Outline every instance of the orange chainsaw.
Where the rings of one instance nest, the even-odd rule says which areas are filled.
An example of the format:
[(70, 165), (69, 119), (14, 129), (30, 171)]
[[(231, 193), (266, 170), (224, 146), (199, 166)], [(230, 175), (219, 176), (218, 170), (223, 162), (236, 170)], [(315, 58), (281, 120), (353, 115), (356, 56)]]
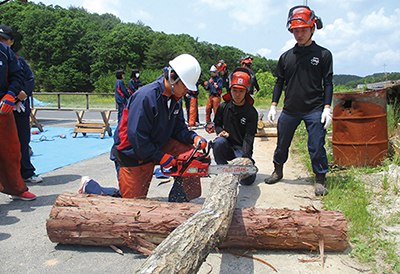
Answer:
[(255, 174), (258, 172), (258, 168), (253, 165), (210, 165), (211, 161), (209, 153), (211, 148), (211, 142), (209, 142), (207, 150), (199, 151), (201, 143), (197, 147), (179, 155), (176, 159), (177, 161), (177, 165), (169, 169), (163, 169), (161, 166), (161, 170), (164, 175), (172, 176), (185, 177), (204, 177), (213, 174), (220, 174), (227, 173), (235, 175), (250, 174)]

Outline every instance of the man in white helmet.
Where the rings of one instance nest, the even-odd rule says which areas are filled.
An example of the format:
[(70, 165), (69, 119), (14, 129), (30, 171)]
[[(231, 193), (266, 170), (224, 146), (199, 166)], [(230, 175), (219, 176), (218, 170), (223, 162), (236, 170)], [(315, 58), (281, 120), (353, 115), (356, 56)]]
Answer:
[(211, 121), (211, 114), (213, 110), (214, 112), (214, 116), (221, 102), (221, 97), (223, 81), (222, 80), (218, 75), (218, 71), (216, 67), (217, 66), (212, 65), (210, 69), (211, 74), (211, 78), (207, 81), (204, 83), (204, 87), (207, 91), (208, 89), (210, 93), (206, 106), (206, 123), (210, 123)]
[[(169, 66), (157, 80), (152, 83), (142, 87), (131, 96), (123, 112), (121, 121), (114, 135), (114, 145), (111, 152), (119, 166), (118, 180), (120, 193), (123, 198), (146, 198), (153, 173), (155, 164), (159, 164), (165, 168), (170, 168), (177, 164), (174, 157), (193, 148), (193, 144), (201, 144), (201, 150), (207, 146), (206, 140), (187, 128), (183, 114), (181, 97), (186, 94), (188, 90), (196, 90), (196, 84), (201, 72), (200, 65), (194, 57), (188, 54), (182, 54), (169, 62)], [(175, 181), (169, 196), (169, 202), (186, 202), (200, 196), (201, 192), (200, 177), (190, 177)], [(82, 186), (79, 192), (84, 193), (94, 193), (93, 189), (98, 189), (98, 184), (88, 178), (83, 177)], [(108, 189), (100, 189), (101, 192), (110, 190)]]

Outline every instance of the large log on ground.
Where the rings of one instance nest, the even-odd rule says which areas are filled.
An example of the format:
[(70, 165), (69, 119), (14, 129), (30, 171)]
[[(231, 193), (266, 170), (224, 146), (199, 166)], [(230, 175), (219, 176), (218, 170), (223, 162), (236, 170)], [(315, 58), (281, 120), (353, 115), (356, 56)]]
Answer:
[[(47, 221), (47, 232), (51, 241), (55, 243), (106, 246), (110, 245), (127, 246), (136, 249), (140, 246), (139, 240), (157, 245), (171, 233), (177, 227), (200, 210), (202, 205), (189, 203), (178, 204), (137, 199), (123, 199), (104, 196), (70, 193), (62, 193), (56, 200)], [(309, 208), (305, 210), (273, 209), (247, 208), (242, 209), (236, 208), (233, 214), (232, 222), (222, 247), (249, 247), (261, 249), (318, 249), (319, 239), (324, 239), (325, 251), (344, 251), (347, 247), (347, 222), (341, 211), (319, 211)]]
[[(210, 252), (220, 245), (224, 239), (230, 226), (237, 199), (237, 188), (239, 181), (239, 176), (230, 174), (221, 174), (214, 178), (210, 186), (209, 194), (200, 210), (171, 232), (169, 236), (159, 244), (155, 250), (137, 270), (136, 273), (196, 273)], [(252, 165), (251, 159), (242, 158), (232, 160), (232, 164), (241, 165)]]

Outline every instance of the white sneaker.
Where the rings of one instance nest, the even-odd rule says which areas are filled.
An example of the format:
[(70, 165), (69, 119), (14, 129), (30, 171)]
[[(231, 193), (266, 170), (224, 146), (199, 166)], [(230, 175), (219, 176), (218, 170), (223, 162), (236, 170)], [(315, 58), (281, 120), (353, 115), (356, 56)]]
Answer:
[(91, 180), (88, 176), (82, 176), (80, 182), (80, 187), (78, 191), (79, 194), (84, 194), (86, 193), (85, 190), (87, 182)]
[(39, 183), (43, 182), (43, 180), (40, 176), (36, 175), (34, 175), (26, 179), (24, 179), (24, 182), (33, 183)]

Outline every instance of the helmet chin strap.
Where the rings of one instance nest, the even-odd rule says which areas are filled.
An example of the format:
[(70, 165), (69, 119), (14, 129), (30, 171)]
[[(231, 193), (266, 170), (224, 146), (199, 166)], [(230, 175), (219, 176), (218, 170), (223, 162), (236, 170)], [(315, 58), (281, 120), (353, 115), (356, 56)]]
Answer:
[(172, 95), (176, 95), (174, 93), (174, 86), (180, 79), (178, 76), (177, 79), (173, 82), (172, 83), (171, 74), (172, 69), (173, 71), (172, 67), (169, 67), (168, 70), (168, 77), (170, 84), (171, 82), (172, 91), (171, 89)]

